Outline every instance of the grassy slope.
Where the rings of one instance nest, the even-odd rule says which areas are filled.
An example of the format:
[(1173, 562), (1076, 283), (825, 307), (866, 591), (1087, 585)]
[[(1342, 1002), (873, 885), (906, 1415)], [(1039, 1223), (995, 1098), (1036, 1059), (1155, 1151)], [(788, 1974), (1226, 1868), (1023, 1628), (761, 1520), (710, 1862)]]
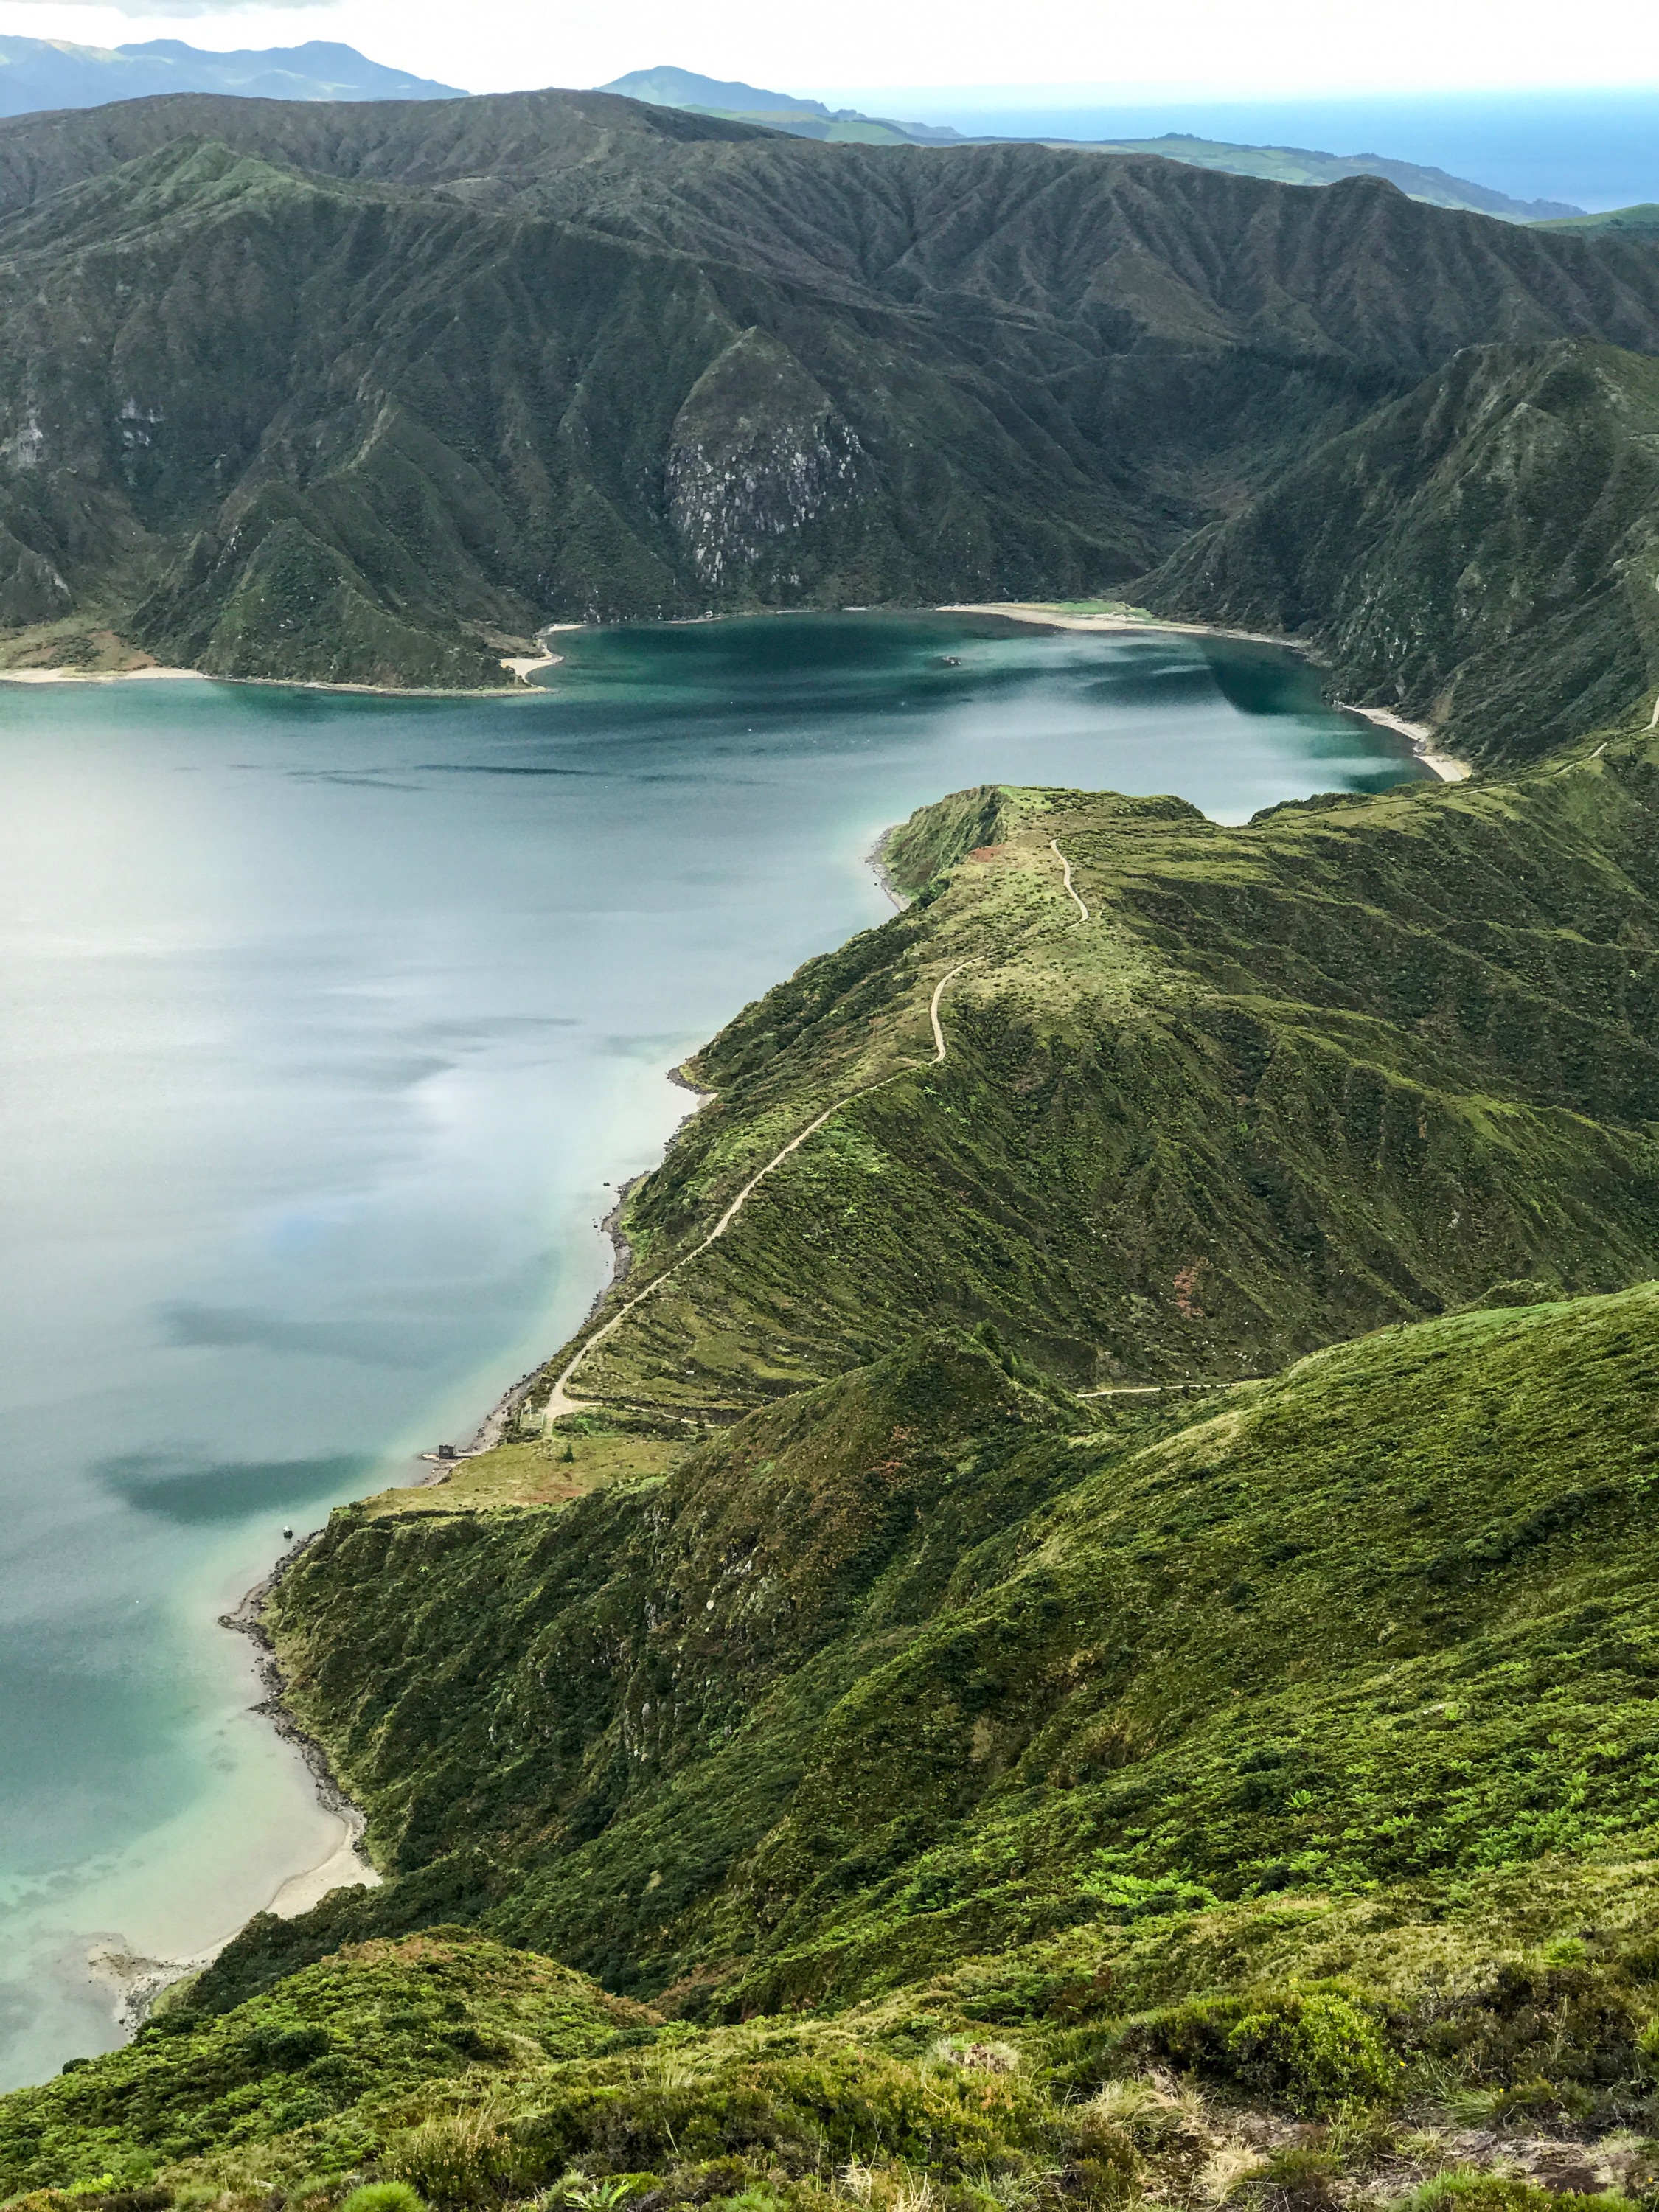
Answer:
[[(224, 2021), (204, 2021), (182, 2007), (158, 2015), (125, 2051), (68, 2069), (53, 2085), (0, 2103), (0, 2186), (50, 2185), (218, 2154), (234, 2155), (275, 2139), (329, 2136), (337, 2162), (348, 2166), (423, 2087), (459, 2075), (481, 2062), (510, 2068), (600, 2052), (636, 2036), (652, 2015), (550, 1962), (489, 1943), (416, 1936), (397, 1947), (374, 1942), (305, 1972)], [(349, 2108), (352, 2120), (330, 2130), (330, 2117)]]
[[(1609, 1288), (1659, 1268), (1650, 1015), (1656, 921), (1650, 740), (1634, 736), (1508, 784), (1405, 787), (1378, 798), (1281, 809), (1243, 830), (1214, 826), (1178, 803), (1059, 793), (967, 796), (922, 815), (892, 849), (933, 865), (995, 831), (907, 914), (811, 964), (748, 1010), (690, 1065), (715, 1097), (628, 1203), (636, 1291), (700, 1240), (754, 1170), (830, 1101), (896, 1071), (896, 1079), (849, 1104), (756, 1192), (730, 1231), (597, 1347), (573, 1388), (628, 1403), (696, 1413), (756, 1403), (858, 1364), (919, 1328), (991, 1322), (1024, 1352), (1077, 1388), (1265, 1372), (1338, 1334), (1459, 1304), (1501, 1278), (1540, 1276), (1573, 1289)], [(926, 1011), (933, 983), (965, 958), (943, 1002), (951, 1056), (934, 1067)], [(1093, 915), (1082, 925), (1064, 895), (1051, 839), (1068, 855)]]
[[(1226, 2190), (1255, 2205), (1346, 2175), (1378, 2198), (1467, 2154), (1444, 2101), (1508, 2120), (1511, 2157), (1596, 2180), (1640, 2172), (1630, 2122), (1644, 2112), (1655, 1960), (1653, 1692), (1659, 1668), (1649, 1496), (1659, 1462), (1659, 1292), (1650, 1285), (1604, 1299), (1474, 1311), (1336, 1346), (1158, 1435), (1098, 1429), (981, 1346), (921, 1347), (703, 1445), (664, 1486), (538, 1513), (338, 1521), (284, 1595), (285, 1643), (308, 1717), (331, 1726), (393, 1863), (438, 1842), (408, 1817), (423, 1790), (493, 1858), (484, 1926), (657, 1980), (685, 1964), (666, 2029), (537, 1959), (462, 1933), (343, 1953), (257, 1994), (273, 1971), (392, 1917), (410, 1875), (294, 1924), (262, 1922), (133, 2047), (0, 2103), (0, 2188), (92, 2179), (330, 2201), (345, 2175), (398, 2172), (453, 2206), (622, 2172), (663, 2206), (762, 2188), (774, 2204), (882, 2203), (922, 2176), (965, 2212), (1000, 2202), (993, 2177), (1109, 2206), (1145, 2185), (1183, 2203), (1215, 2199), (1200, 2176), (1231, 2144)], [(586, 1737), (586, 1768), (622, 1796), (585, 1846), (561, 1835)], [(1173, 2107), (1155, 2089), (1092, 2091), (1158, 2060), (1192, 2072), (1205, 2094)], [(1330, 2138), (1273, 2120), (1359, 2098), (1380, 2107), (1372, 2123)]]
[[(460, 1869), (485, 1844), (484, 1924), (643, 1992), (701, 1970), (722, 2005), (844, 2000), (1097, 1917), (1115, 1880), (1194, 1879), (1224, 1895), (1414, 1881), (1537, 1858), (1626, 1854), (1650, 1831), (1658, 1786), (1649, 1722), (1659, 1663), (1644, 1501), (1659, 1462), (1651, 1407), (1659, 1304), (1650, 1288), (1605, 1299), (1486, 1311), (1379, 1334), (1161, 1419), (1185, 1424), (1161, 1443), (1045, 1397), (970, 1345), (902, 1353), (695, 1449), (668, 1480), (546, 1515), (340, 1522), (286, 1585), (278, 1625), (299, 1709), (335, 1747), (388, 1869)], [(319, 1927), (265, 1933), (292, 1949), (348, 1928), (398, 1924), (398, 1882)]]
[(0, 650), (9, 660), (108, 654), (92, 633), (112, 627), (157, 655), (230, 673), (468, 684), (505, 681), (499, 659), (546, 618), (680, 614), (755, 605), (1088, 595), (1127, 581), (1329, 434), (1348, 429), (1469, 344), (1580, 337), (1647, 351), (1659, 347), (1659, 264), (1627, 241), (1558, 237), (1417, 205), (1366, 178), (1316, 194), (1159, 161), (1021, 146), (939, 149), (824, 146), (599, 95), (542, 94), (467, 101), (327, 106), (186, 97), (0, 124)]
[(1329, 656), (1343, 692), (1431, 720), (1485, 762), (1532, 757), (1602, 725), (1659, 675), (1659, 376), (1651, 360), (1576, 343), (1468, 352), (1359, 427), (1318, 447), (1235, 517), (1200, 534), (1138, 591), (1158, 611), (1309, 634)]

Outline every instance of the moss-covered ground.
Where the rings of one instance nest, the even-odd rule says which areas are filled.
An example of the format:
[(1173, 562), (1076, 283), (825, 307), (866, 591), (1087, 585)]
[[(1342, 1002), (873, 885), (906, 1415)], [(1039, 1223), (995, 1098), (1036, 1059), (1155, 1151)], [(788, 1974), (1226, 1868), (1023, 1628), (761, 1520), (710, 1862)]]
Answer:
[[(283, 1577), (268, 1614), (293, 1705), (365, 1810), (384, 1885), (251, 1925), (125, 2049), (0, 2101), (0, 2185), (41, 2212), (336, 2207), (361, 2183), (396, 2183), (434, 2207), (720, 2205), (732, 2212), (1058, 2212), (1064, 2206), (1532, 2212), (1553, 2200), (1659, 2203), (1659, 1179), (1655, 1178), (1656, 743), (1619, 732), (1511, 781), (1308, 804), (1222, 830), (1173, 801), (987, 788), (923, 811), (888, 846), (912, 907), (750, 1008), (694, 1065), (717, 1096), (630, 1203), (635, 1288), (676, 1271), (577, 1370), (586, 1409), (548, 1427), (534, 1391), (506, 1442), (434, 1487), (347, 1508)], [(745, 1179), (826, 1105), (882, 1077), (760, 1185), (725, 1237), (687, 1261)], [(941, 1002), (947, 1056), (936, 1061), (927, 1009), (940, 976), (966, 961)]]
[[(1176, 799), (983, 789), (929, 807), (889, 842), (889, 867), (918, 897), (907, 912), (804, 969), (747, 1011), (690, 1065), (714, 1098), (627, 1205), (635, 1291), (673, 1265), (675, 1275), (585, 1360), (573, 1393), (663, 1411), (729, 1413), (847, 1370), (920, 1329), (990, 1323), (1030, 1359), (1077, 1389), (1267, 1373), (1336, 1335), (1457, 1305), (1508, 1277), (1589, 1292), (1659, 1273), (1659, 1056), (1653, 1042), (1659, 870), (1651, 835), (1655, 741), (1632, 732), (1505, 782), (1407, 786), (1378, 797), (1285, 806), (1241, 829), (1212, 824)], [(754, 1170), (832, 1101), (884, 1078), (767, 1178), (720, 1240), (679, 1266)], [(941, 1002), (949, 1056), (935, 1066), (927, 1012), (933, 985), (963, 962)], [(1063, 890), (1058, 844), (1091, 912), (1085, 923)]]

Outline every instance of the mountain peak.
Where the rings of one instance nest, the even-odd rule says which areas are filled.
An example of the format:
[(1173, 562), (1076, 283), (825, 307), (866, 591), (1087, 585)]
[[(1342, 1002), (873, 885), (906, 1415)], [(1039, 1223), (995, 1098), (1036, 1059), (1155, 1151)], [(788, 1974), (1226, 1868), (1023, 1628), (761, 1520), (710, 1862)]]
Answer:
[(466, 97), (460, 88), (377, 64), (344, 43), (313, 40), (292, 47), (217, 52), (198, 49), (177, 39), (155, 39), (112, 49), (25, 36), (0, 36), (0, 115), (96, 106), (116, 101), (173, 93), (210, 93), (304, 101), (405, 100)]
[(720, 81), (669, 64), (629, 73), (596, 89), (650, 103), (730, 119), (745, 119), (794, 135), (860, 143), (933, 143), (960, 142), (962, 134), (951, 128), (869, 116), (854, 109), (831, 110), (817, 100), (758, 88), (740, 81)]

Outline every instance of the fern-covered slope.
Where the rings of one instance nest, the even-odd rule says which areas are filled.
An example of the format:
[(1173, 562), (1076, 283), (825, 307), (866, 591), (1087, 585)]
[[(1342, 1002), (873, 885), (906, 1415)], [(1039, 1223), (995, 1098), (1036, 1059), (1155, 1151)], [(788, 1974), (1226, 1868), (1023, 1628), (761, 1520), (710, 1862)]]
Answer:
[[(1458, 1304), (1500, 1278), (1539, 1276), (1576, 1290), (1613, 1287), (1659, 1268), (1652, 1004), (1656, 923), (1650, 741), (1633, 735), (1505, 785), (1405, 787), (1375, 799), (1281, 809), (1241, 830), (1212, 824), (1180, 803), (1057, 793), (969, 796), (920, 817), (891, 848), (937, 866), (949, 837), (986, 838), (903, 915), (807, 967), (744, 1012), (690, 1067), (714, 1097), (626, 1206), (636, 1291), (696, 1246), (756, 1169), (831, 1101), (875, 1083), (757, 1188), (729, 1230), (598, 1344), (570, 1388), (604, 1399), (696, 1412), (749, 1405), (864, 1361), (918, 1328), (991, 1322), (1039, 1364), (1079, 1388), (1266, 1372), (1337, 1334)], [(959, 965), (941, 1001), (949, 1057), (933, 1066), (927, 1012), (933, 987)], [(1084, 923), (1062, 889), (1058, 843), (1091, 911)]]
[(132, 2172), (210, 2155), (255, 2155), (284, 2137), (302, 2143), (335, 2114), (350, 2113), (330, 2147), (347, 2165), (415, 2093), (459, 2078), (482, 2062), (508, 2069), (599, 2053), (635, 2038), (652, 2015), (549, 1961), (483, 1941), (459, 1944), (441, 1936), (370, 1944), (307, 1970), (224, 2021), (204, 2021), (185, 2007), (161, 2014), (123, 2051), (67, 2067), (57, 2082), (0, 2100), (0, 2191), (82, 2183), (106, 2172), (112, 2186)]
[(1194, 538), (1139, 592), (1160, 610), (1301, 634), (1318, 641), (1346, 693), (1434, 721), (1459, 746), (1484, 760), (1533, 757), (1603, 725), (1648, 684), (1659, 659), (1659, 385), (1652, 362), (1595, 346), (1474, 349), (1354, 430), (1318, 447), (1235, 517)]
[[(15, 663), (138, 651), (227, 674), (475, 685), (507, 681), (500, 662), (546, 620), (681, 615), (742, 607), (1074, 595), (1126, 584), (1333, 434), (1351, 431), (1466, 348), (1576, 341), (1659, 351), (1659, 262), (1630, 240), (1549, 235), (1417, 204), (1372, 179), (1311, 192), (1147, 159), (1014, 147), (825, 146), (603, 95), (545, 93), (472, 100), (327, 104), (182, 96), (0, 123), (0, 655)], [(1620, 662), (1620, 708), (1646, 678)]]

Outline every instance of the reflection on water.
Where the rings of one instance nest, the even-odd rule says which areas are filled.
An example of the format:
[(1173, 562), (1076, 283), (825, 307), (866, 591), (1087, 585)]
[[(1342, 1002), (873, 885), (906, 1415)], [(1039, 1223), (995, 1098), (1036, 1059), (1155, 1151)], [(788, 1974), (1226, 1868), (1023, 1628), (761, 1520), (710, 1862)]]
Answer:
[(491, 701), (404, 701), (191, 683), (0, 690), (0, 1199), (8, 1228), (0, 1358), (0, 2083), (37, 2078), (116, 2033), (85, 1960), (94, 1938), (178, 1958), (220, 1939), (337, 1840), (294, 1755), (255, 1715), (249, 1653), (215, 1622), (280, 1551), (283, 1523), (313, 1527), (330, 1504), (407, 1474), (414, 1451), (470, 1431), (493, 1397), (572, 1328), (605, 1277), (606, 1186), (649, 1164), (686, 1103), (664, 1072), (762, 988), (886, 911), (862, 859), (881, 827), (945, 790), (994, 780), (1178, 792), (1225, 818), (1310, 789), (1378, 787), (1414, 771), (1391, 739), (1324, 707), (1305, 668), (1272, 650), (1167, 638), (1054, 635), (971, 617), (797, 617), (577, 635), (544, 693)]

